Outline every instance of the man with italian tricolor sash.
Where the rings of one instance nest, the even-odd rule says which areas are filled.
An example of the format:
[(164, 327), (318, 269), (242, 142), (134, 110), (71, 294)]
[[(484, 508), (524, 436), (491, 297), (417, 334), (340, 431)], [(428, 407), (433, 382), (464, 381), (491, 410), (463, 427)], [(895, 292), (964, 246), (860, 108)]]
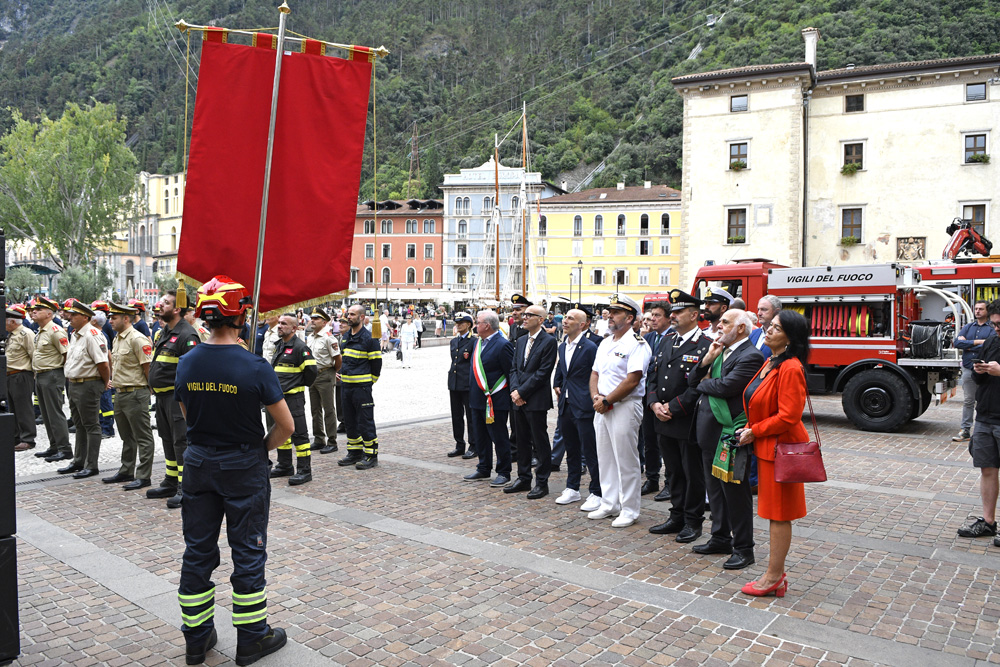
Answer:
[(494, 446), (496, 450), (496, 476), (490, 483), (490, 487), (503, 487), (509, 482), (512, 468), (511, 449), (507, 423), (508, 414), (511, 408), (511, 398), (507, 383), (507, 375), (510, 371), (514, 349), (513, 345), (499, 330), (499, 319), (495, 311), (483, 310), (477, 314), (476, 329), (479, 338), (473, 352), (473, 361), (470, 371), (470, 405), (476, 425), (474, 430), (479, 461), (475, 472), (464, 477), (467, 482), (490, 479), (493, 466)]

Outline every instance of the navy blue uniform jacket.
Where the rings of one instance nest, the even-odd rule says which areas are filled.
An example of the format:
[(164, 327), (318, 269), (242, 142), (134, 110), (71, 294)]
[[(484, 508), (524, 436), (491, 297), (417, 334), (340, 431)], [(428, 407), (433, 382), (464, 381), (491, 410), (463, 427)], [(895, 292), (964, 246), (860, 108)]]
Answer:
[(553, 408), (552, 393), (550, 384), (558, 347), (555, 337), (540, 329), (528, 357), (525, 361), (525, 352), (530, 335), (526, 332), (516, 342), (509, 379), (510, 391), (517, 390), (526, 404), (522, 406), (514, 406), (515, 410), (544, 411)]
[(590, 381), (598, 347), (586, 336), (581, 336), (568, 369), (566, 365), (566, 343), (559, 344), (558, 359), (553, 386), (559, 388), (558, 411), (561, 416), (568, 410), (571, 417), (575, 419), (592, 419), (595, 413), (590, 392)]

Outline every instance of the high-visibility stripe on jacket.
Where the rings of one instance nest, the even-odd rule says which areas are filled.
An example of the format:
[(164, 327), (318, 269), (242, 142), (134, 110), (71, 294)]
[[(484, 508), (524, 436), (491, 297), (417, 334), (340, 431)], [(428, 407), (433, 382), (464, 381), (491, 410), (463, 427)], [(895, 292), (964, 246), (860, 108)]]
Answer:
[(378, 341), (374, 340), (366, 328), (362, 327), (358, 333), (354, 334), (349, 330), (343, 334), (341, 345), (343, 361), (340, 373), (343, 384), (348, 385), (370, 384), (376, 382), (381, 372), (382, 364), (382, 359)]
[(313, 384), (318, 374), (316, 362), (305, 342), (293, 335), (289, 341), (278, 340), (271, 363), (278, 377), (281, 388), (284, 394), (300, 393)]

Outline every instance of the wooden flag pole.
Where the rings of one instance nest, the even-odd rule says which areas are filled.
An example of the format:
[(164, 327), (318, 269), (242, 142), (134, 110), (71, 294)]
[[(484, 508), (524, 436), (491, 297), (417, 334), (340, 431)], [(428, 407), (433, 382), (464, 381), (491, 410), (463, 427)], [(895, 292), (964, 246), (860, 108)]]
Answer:
[(280, 75), (283, 52), (286, 20), (291, 11), (285, 1), (279, 8), (280, 15), (276, 49), (276, 56), (266, 153), (263, 191), (253, 292), (253, 312), (254, 322), (251, 339), (248, 343), (251, 352), (255, 352), (256, 338), (256, 321), (259, 311), (259, 304), (262, 275), (262, 265), (267, 217), (269, 185), (270, 179)]

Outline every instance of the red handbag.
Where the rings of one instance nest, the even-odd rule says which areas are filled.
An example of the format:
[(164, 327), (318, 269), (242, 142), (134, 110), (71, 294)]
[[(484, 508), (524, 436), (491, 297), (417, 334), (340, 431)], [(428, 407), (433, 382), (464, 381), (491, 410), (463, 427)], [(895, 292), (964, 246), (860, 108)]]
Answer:
[(798, 443), (779, 443), (775, 444), (774, 463), (774, 471), (775, 481), (781, 483), (802, 483), (825, 482), (827, 477), (821, 453), (819, 434), (808, 390), (806, 389), (810, 415), (816, 439), (814, 442)]

